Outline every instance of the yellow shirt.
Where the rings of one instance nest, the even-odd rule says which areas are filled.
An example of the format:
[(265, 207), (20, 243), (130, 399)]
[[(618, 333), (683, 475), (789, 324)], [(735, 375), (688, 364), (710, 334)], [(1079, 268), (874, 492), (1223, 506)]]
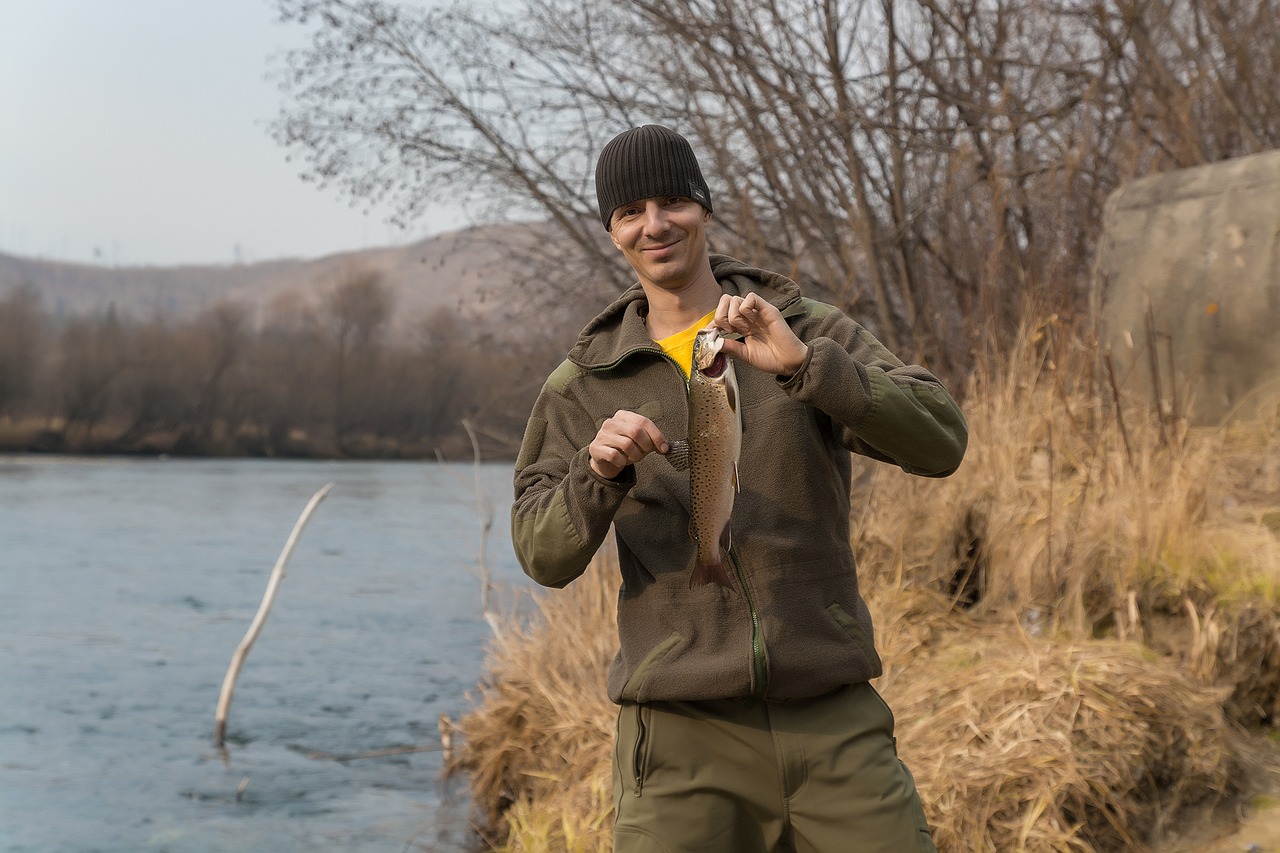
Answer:
[(678, 363), (688, 380), (691, 376), (693, 348), (697, 333), (711, 323), (715, 315), (714, 309), (694, 324), (682, 331), (655, 342), (664, 352)]

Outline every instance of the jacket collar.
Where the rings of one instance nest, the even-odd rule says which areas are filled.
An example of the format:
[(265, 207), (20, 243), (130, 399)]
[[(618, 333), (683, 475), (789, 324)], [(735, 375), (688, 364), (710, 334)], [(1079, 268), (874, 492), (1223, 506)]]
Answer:
[[(586, 369), (596, 369), (612, 366), (631, 354), (643, 350), (654, 352), (660, 351), (649, 336), (645, 323), (648, 307), (647, 299), (639, 283), (635, 283), (584, 327), (576, 344), (568, 355), (569, 360)], [(735, 296), (756, 292), (778, 307), (787, 318), (801, 312), (801, 294), (798, 285), (783, 275), (752, 267), (725, 255), (711, 254), (709, 258), (713, 273), (724, 292)]]

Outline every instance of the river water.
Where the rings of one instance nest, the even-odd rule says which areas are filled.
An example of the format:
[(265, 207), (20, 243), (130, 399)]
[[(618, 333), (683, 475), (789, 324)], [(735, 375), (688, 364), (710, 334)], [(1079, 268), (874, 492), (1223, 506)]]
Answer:
[[(483, 558), (507, 608), (529, 592), (509, 543), (510, 466), (482, 465), (477, 489), (473, 466), (463, 464), (0, 457), (0, 851), (437, 851), (451, 853), (472, 849), (465, 788), (441, 786), (439, 751), (336, 760), (372, 751), (437, 744), (439, 716), (465, 714), (482, 671), (489, 629), (482, 616), (479, 563)], [(231, 656), (259, 607), (271, 569), (307, 500), (328, 481), (336, 484), (302, 535), (262, 634), (243, 665), (230, 711), (226, 757), (211, 746), (215, 706)]]

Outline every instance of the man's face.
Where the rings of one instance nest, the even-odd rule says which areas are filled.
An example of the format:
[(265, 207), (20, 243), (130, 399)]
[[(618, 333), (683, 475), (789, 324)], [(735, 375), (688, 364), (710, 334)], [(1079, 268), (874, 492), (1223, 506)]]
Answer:
[(610, 235), (614, 244), (623, 254), (642, 282), (667, 290), (677, 290), (689, 284), (705, 264), (707, 256), (705, 229), (712, 215), (697, 202), (682, 196), (664, 196), (638, 200), (616, 208), (612, 213)]

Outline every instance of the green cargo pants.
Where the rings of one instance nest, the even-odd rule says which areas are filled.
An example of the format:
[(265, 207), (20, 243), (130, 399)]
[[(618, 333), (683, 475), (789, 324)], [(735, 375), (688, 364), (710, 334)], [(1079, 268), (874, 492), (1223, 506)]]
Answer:
[(797, 701), (727, 700), (688, 702), (625, 703), (620, 709), (613, 758), (615, 811), (614, 853), (929, 853), (935, 851), (912, 775), (897, 757), (891, 711), (870, 684), (852, 685), (821, 698)]

